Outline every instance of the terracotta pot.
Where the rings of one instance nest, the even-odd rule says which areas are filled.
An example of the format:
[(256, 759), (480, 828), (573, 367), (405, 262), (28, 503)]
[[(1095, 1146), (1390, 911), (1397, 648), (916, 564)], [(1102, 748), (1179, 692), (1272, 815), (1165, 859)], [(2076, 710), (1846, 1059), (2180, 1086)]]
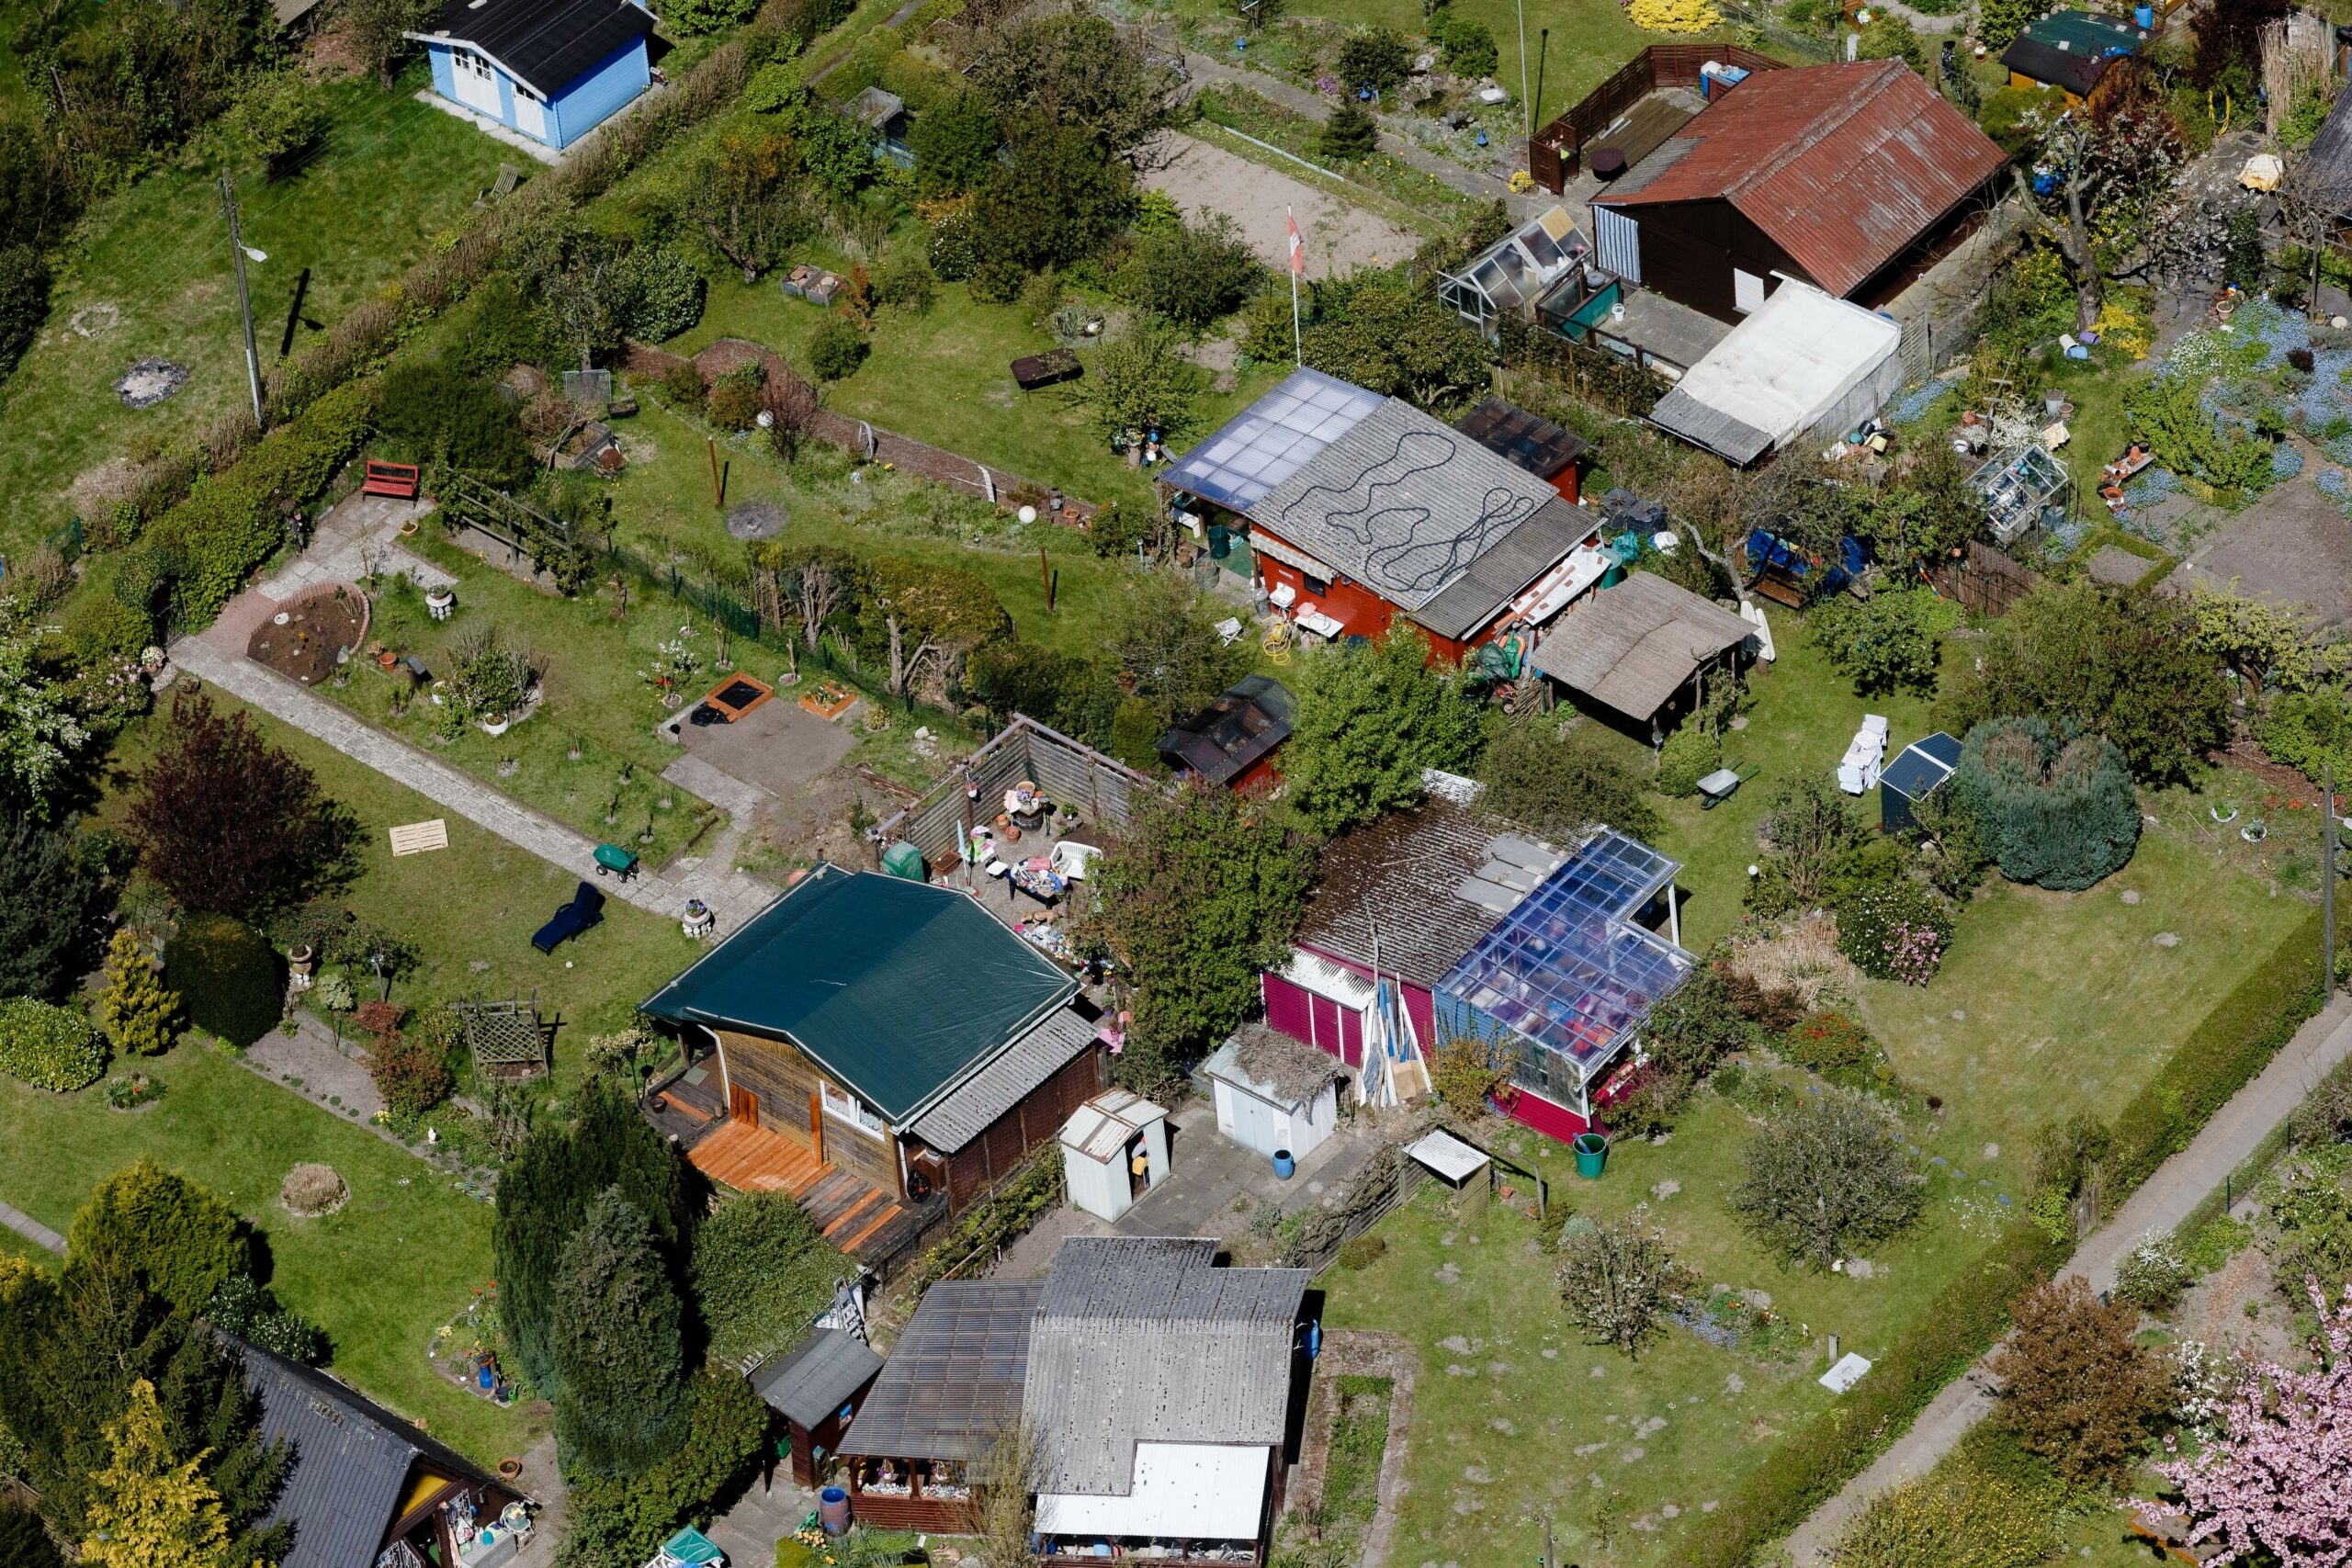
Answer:
[(377, 660), (380, 668), (388, 671), (393, 669), (398, 661), (398, 656), (395, 651), (388, 649), (378, 655)]
[(522, 1468), (522, 1462), (518, 1458), (509, 1457), (501, 1460), (496, 1469), (501, 1480), (511, 1482), (519, 1478)]

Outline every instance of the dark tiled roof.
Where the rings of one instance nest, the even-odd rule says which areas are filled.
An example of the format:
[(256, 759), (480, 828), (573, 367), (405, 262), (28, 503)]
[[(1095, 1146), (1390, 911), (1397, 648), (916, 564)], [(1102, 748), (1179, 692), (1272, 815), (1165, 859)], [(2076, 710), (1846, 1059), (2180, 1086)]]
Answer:
[(1131, 1492), (1137, 1441), (1276, 1446), (1284, 1439), (1295, 1331), (1310, 1273), (1303, 1269), (1218, 1268), (1216, 1238), (1070, 1237), (1062, 1243), (1048, 1275), (1029, 1358), (1023, 1411), (1036, 1433), (1045, 1491), (1118, 1495)]
[(1596, 526), (1590, 514), (1555, 495), (1523, 522), (1495, 541), (1460, 577), (1412, 615), (1414, 620), (1436, 635), (1462, 637), (1487, 626), (1517, 596), (1563, 559)]
[(840, 1445), (840, 1452), (862, 1456), (976, 1461), (985, 1457), (993, 1440), (1019, 1418), (1037, 1310), (1046, 1280), (951, 1280), (933, 1285), (890, 1350), (888, 1359)]
[(2001, 63), (2013, 73), (2039, 83), (2060, 87), (2078, 96), (2087, 96), (2111, 62), (2111, 57), (2064, 51), (2022, 34), (2011, 42), (2001, 57)]
[(1225, 784), (1279, 747), (1292, 733), (1295, 702), (1290, 691), (1271, 676), (1252, 675), (1242, 680), (1198, 713), (1161, 735), (1157, 750), (1214, 783)]
[(1495, 923), (1498, 912), (1461, 897), (1455, 890), (1487, 863), (1489, 848), (1506, 829), (1467, 807), (1433, 795), (1408, 811), (1392, 813), (1343, 833), (1325, 850), (1298, 938), (1302, 944), (1368, 965), (1426, 987), (1435, 986)]
[(883, 1358), (857, 1337), (838, 1328), (820, 1328), (789, 1354), (760, 1367), (751, 1376), (752, 1386), (770, 1406), (801, 1427), (815, 1427), (853, 1398), (884, 1366)]
[(655, 17), (629, 0), (451, 0), (433, 25), (432, 39), (471, 44), (544, 96), (555, 96), (589, 70), (653, 31)]
[(1594, 206), (1632, 209), (1706, 199), (1726, 199), (1782, 248), (1821, 288), (1842, 297), (1858, 288), (1980, 187), (2007, 161), (2000, 148), (1899, 61), (1880, 61), (1758, 73), (1714, 102), (1597, 198)]
[(413, 1468), (420, 1459), (449, 1475), (492, 1486), (495, 1483), (476, 1466), (415, 1427), (323, 1373), (232, 1338), (244, 1359), (247, 1378), (262, 1402), (259, 1427), (265, 1441), (286, 1438), (293, 1449), (293, 1464), (268, 1518), (293, 1521), (294, 1540), (281, 1568), (363, 1568), (372, 1563), (409, 1491)]

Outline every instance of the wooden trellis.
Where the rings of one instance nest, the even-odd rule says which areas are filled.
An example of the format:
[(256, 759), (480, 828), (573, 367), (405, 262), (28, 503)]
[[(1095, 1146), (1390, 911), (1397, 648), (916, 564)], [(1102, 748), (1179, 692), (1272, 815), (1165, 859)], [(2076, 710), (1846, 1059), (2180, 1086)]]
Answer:
[(537, 1011), (536, 992), (527, 1003), (518, 998), (504, 1001), (472, 1000), (451, 1004), (451, 1010), (461, 1019), (478, 1082), (525, 1081), (548, 1072), (548, 1029)]

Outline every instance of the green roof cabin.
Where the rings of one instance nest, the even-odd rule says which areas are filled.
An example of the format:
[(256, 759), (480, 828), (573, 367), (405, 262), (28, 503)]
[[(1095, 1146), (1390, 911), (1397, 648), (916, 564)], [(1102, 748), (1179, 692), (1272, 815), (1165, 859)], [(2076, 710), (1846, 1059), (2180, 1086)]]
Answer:
[(872, 1265), (896, 1261), (932, 1227), (984, 1195), (1102, 1086), (1097, 1013), (1080, 998), (1075, 977), (960, 890), (824, 863), (643, 1004), (641, 1011), (679, 1032), (689, 1064), (647, 1107), (704, 1173), (735, 1190), (788, 1190), (836, 1244)]
[(2009, 73), (2009, 85), (2019, 87), (2047, 86), (2061, 89), (2068, 105), (2078, 108), (2108, 90), (2107, 82), (2122, 78), (2111, 69), (2118, 61), (2136, 57), (2148, 42), (2151, 33), (2128, 17), (2102, 16), (2081, 10), (2061, 9), (2039, 18), (2019, 32), (2000, 58)]

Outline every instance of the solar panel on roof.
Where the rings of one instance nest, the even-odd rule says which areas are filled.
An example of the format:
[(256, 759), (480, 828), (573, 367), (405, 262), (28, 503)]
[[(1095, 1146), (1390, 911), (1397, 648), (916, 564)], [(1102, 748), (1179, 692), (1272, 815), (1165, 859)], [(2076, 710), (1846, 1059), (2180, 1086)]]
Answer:
[(1338, 437), (1383, 404), (1382, 396), (1312, 370), (1299, 369), (1178, 461), (1164, 476), (1168, 483), (1237, 512), (1246, 512)]

